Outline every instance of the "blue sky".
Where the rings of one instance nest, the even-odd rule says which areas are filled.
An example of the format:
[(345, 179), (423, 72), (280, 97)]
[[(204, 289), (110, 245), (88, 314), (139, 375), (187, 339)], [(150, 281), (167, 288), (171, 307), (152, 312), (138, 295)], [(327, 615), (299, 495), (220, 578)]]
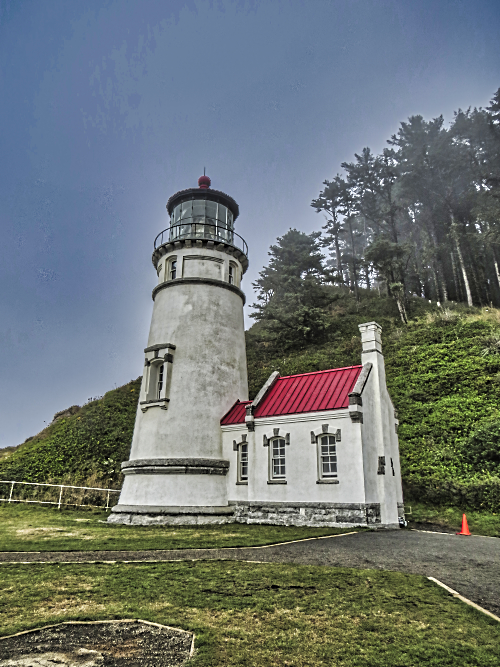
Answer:
[(0, 446), (15, 445), (42, 429), (57, 411), (140, 376), (152, 308), (151, 293), (156, 277), (151, 262), (153, 238), (168, 225), (165, 202), (175, 191), (195, 185), (205, 166), (214, 186), (233, 196), (241, 207), (236, 229), (250, 244), (250, 267), (243, 284), (249, 305), (254, 299), (251, 284), (267, 260), (268, 246), (291, 226), (308, 232), (319, 229), (323, 220), (309, 205), (329, 178), (366, 145), (379, 152), (401, 121), (414, 114), (451, 120), (455, 109), (487, 105), (500, 83), (500, 3), (477, 0), (331, 0), (281, 1), (74, 0), (0, 0), (0, 232)]

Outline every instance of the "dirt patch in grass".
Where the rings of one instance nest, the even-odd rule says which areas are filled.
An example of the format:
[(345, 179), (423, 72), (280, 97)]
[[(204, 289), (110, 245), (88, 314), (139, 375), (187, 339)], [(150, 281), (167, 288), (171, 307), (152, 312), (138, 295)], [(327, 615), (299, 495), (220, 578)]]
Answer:
[(123, 622), (65, 624), (44, 628), (16, 636), (0, 639), (0, 667), (43, 667), (54, 664), (70, 667), (103, 667), (135, 667), (139, 664), (143, 667), (179, 667), (185, 664), (191, 654), (193, 635), (184, 631), (142, 622)]
[(94, 536), (86, 534), (82, 531), (66, 532), (63, 528), (43, 527), (38, 527), (34, 528), (17, 529), (15, 533), (17, 537), (22, 539), (24, 537), (28, 538), (31, 537), (40, 538), (46, 540), (50, 539), (73, 538), (77, 538), (81, 540), (90, 540), (94, 539)]

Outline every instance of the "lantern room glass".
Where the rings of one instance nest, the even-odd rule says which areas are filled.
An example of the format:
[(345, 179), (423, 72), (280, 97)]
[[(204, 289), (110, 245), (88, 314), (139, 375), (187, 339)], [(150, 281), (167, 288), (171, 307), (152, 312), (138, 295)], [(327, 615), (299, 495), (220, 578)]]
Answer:
[(233, 243), (233, 214), (225, 205), (206, 199), (196, 199), (183, 202), (175, 207), (171, 216), (170, 240), (186, 238), (193, 238), (206, 239), (229, 243)]

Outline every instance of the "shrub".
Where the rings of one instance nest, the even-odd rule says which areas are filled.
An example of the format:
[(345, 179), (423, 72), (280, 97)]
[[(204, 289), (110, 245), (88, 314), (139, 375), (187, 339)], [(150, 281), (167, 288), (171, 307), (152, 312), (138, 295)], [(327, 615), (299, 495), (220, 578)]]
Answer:
[(474, 480), (469, 483), (452, 480), (442, 480), (435, 478), (430, 478), (426, 480), (418, 479), (409, 479), (403, 480), (404, 503), (415, 502), (424, 502), (429, 504), (460, 507), (464, 510), (483, 510), (495, 512), (500, 510), (500, 477), (481, 480)]

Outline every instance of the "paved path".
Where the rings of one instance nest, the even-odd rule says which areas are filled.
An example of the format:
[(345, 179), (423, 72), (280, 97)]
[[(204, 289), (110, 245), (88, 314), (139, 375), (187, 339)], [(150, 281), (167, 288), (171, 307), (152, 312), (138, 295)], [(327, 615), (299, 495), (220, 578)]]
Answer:
[(0, 562), (47, 562), (164, 561), (192, 559), (225, 559), (378, 569), (398, 571), (432, 576), (483, 607), (500, 617), (500, 539), (476, 536), (462, 537), (455, 535), (414, 531), (371, 531), (329, 538), (308, 540), (267, 547), (151, 551), (45, 552), (0, 552)]

